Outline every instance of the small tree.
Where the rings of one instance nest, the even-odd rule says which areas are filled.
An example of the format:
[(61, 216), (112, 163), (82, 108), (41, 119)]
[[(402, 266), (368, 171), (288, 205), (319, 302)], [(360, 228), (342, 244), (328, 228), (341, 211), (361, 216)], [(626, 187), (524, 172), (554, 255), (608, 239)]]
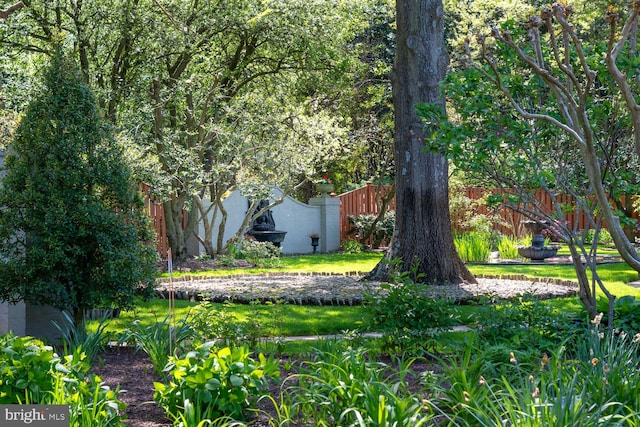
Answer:
[(0, 239), (0, 277), (0, 300), (14, 302), (21, 300), (32, 303), (47, 304), (72, 312), (76, 325), (81, 326), (85, 309), (97, 307), (130, 307), (137, 290), (152, 288), (156, 257), (152, 237), (140, 194), (109, 128), (99, 116), (94, 97), (82, 79), (76, 67), (58, 50), (44, 74), (43, 84), (27, 108), (26, 115), (19, 125), (5, 161), (5, 175), (0, 192)]
[[(592, 318), (597, 314), (596, 298), (598, 290), (608, 297), (611, 319), (615, 296), (608, 292), (596, 271), (597, 234), (605, 223), (624, 261), (640, 272), (640, 257), (623, 230), (621, 215), (608, 199), (621, 194), (636, 194), (638, 189), (632, 165), (637, 164), (640, 151), (640, 109), (636, 103), (637, 80), (634, 26), (640, 13), (640, 3), (633, 2), (624, 26), (619, 28), (619, 18), (615, 9), (609, 9), (604, 17), (610, 26), (610, 36), (607, 44), (588, 41), (569, 22), (574, 12), (571, 6), (559, 2), (542, 8), (540, 14), (530, 16), (526, 34), (521, 27), (507, 21), (502, 28), (493, 27), (490, 36), (480, 34), (475, 45), (469, 39), (466, 44), (465, 69), (451, 75), (445, 91), (455, 108), (457, 124), (443, 123), (428, 145), (432, 150), (445, 153), (461, 168), (486, 186), (503, 189), (503, 196), (494, 197), (494, 201), (517, 211), (532, 219), (550, 224), (555, 235), (564, 240), (569, 247), (580, 286), (579, 295)], [(596, 230), (596, 239), (588, 243), (569, 215), (581, 213), (587, 218), (584, 228)], [(534, 195), (537, 189), (544, 190), (552, 204), (551, 209), (537, 202)], [(420, 113), (428, 122), (437, 113), (424, 107)]]

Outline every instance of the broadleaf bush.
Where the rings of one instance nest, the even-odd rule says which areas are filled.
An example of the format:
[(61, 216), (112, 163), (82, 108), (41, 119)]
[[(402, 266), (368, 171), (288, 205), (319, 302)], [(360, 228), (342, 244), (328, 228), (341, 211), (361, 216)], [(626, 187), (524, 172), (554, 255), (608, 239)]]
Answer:
[(200, 414), (201, 420), (214, 420), (224, 417), (236, 419), (245, 419), (247, 409), (262, 395), (268, 393), (268, 381), (279, 376), (278, 363), (271, 358), (267, 359), (264, 355), (258, 354), (258, 361), (251, 359), (248, 346), (216, 348), (216, 342), (210, 341), (198, 346), (181, 357), (171, 356), (165, 370), (169, 379), (169, 384), (158, 382), (154, 383), (154, 398), (171, 418), (177, 419), (187, 403), (193, 405), (195, 413)]
[(113, 390), (104, 385), (100, 377), (89, 372), (91, 366), (89, 358), (82, 350), (81, 346), (76, 347), (73, 353), (60, 358), (51, 346), (44, 345), (43, 341), (30, 337), (17, 337), (10, 333), (0, 336), (0, 404), (53, 404), (70, 406), (70, 425), (75, 426), (95, 425), (106, 426), (123, 426), (121, 415), (126, 405), (118, 399), (119, 390)]

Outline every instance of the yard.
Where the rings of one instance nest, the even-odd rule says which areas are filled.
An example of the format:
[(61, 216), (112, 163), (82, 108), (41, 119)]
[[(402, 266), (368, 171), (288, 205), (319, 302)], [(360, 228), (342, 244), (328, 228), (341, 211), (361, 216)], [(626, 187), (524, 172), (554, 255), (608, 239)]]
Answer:
[[(625, 284), (638, 275), (621, 263), (602, 264), (599, 269), (609, 287), (620, 297), (617, 326), (628, 332), (609, 335), (601, 325), (589, 325), (576, 297), (541, 301), (527, 294), (514, 301), (504, 301), (491, 294), (469, 306), (420, 301), (411, 283), (398, 281), (392, 308), (382, 303), (359, 306), (299, 306), (291, 304), (222, 304), (176, 301), (177, 330), (182, 330), (184, 317), (220, 338), (218, 348), (246, 346), (247, 356), (262, 371), (280, 370), (261, 388), (247, 380), (238, 387), (247, 391), (247, 405), (234, 414), (239, 423), (220, 418), (218, 425), (392, 425), (495, 425), (506, 422), (510, 425), (609, 425), (626, 418), (632, 426), (638, 419), (640, 411), (636, 397), (640, 384), (634, 363), (638, 361), (637, 342), (633, 337), (640, 324), (636, 319), (640, 312), (635, 301), (639, 291)], [(157, 333), (167, 326), (167, 300), (155, 300), (140, 304), (134, 312), (125, 312), (108, 327), (116, 336), (131, 335), (131, 321), (141, 321), (130, 346), (107, 349), (101, 353), (94, 369), (108, 385), (128, 390), (120, 397), (126, 402), (127, 426), (172, 426), (154, 399), (153, 381), (166, 382), (169, 374), (185, 394), (189, 388), (179, 375), (159, 372), (166, 361), (153, 346), (155, 340), (167, 343), (166, 336)], [(283, 257), (277, 270), (299, 273), (312, 270), (318, 273), (368, 271), (381, 256), (377, 253)], [(571, 279), (571, 265), (470, 265), (474, 274), (509, 275)], [(205, 374), (206, 360), (218, 360), (219, 353), (199, 349), (196, 359), (175, 361), (174, 369), (184, 363), (211, 379), (215, 374)], [(292, 335), (343, 334), (342, 339), (289, 340)], [(194, 349), (193, 337), (174, 340), (178, 355)], [(419, 313), (432, 326), (427, 332), (415, 330), (410, 326), (422, 324), (410, 313)], [(370, 311), (388, 319), (371, 326)], [(470, 331), (446, 332), (454, 325), (469, 325)], [(207, 276), (222, 274), (220, 270), (187, 273)], [(197, 410), (191, 423), (182, 419), (184, 425), (199, 425)], [(373, 328), (382, 333), (380, 338), (364, 334)], [(225, 401), (218, 396), (206, 409)], [(172, 273), (178, 281), (187, 271)], [(132, 351), (136, 345), (143, 345), (146, 351)], [(184, 414), (184, 403), (179, 408), (174, 414)], [(568, 407), (559, 404), (563, 401), (574, 402)], [(226, 270), (225, 275), (242, 271)]]

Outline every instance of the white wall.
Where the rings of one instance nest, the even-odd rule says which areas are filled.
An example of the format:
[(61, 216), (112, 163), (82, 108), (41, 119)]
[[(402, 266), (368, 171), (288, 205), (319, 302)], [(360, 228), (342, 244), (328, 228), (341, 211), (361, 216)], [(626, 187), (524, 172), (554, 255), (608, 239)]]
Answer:
[[(339, 250), (339, 199), (329, 198), (328, 207), (320, 201), (314, 205), (304, 204), (286, 195), (284, 202), (271, 208), (276, 230), (288, 232), (280, 246), (284, 254), (299, 254), (312, 253), (310, 234), (315, 233), (320, 234), (320, 252), (333, 252)], [(225, 243), (238, 230), (241, 225), (248, 208), (248, 200), (237, 190), (224, 199), (223, 204), (228, 213), (224, 236)], [(214, 246), (217, 239), (218, 224), (220, 223), (220, 214), (218, 214), (215, 221), (213, 238)], [(271, 200), (278, 198), (283, 193), (279, 188), (273, 187)], [(204, 235), (204, 228), (201, 222), (199, 228), (200, 237)], [(200, 244), (199, 251), (204, 253), (204, 249)], [(212, 210), (210, 218), (214, 215)]]

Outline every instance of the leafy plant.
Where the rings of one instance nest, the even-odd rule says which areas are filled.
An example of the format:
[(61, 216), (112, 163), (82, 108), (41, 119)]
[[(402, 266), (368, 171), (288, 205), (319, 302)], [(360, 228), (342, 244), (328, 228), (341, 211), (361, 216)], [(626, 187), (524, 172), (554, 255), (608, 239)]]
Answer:
[(214, 420), (220, 417), (227, 417), (235, 419), (244, 419), (246, 410), (252, 402), (268, 390), (268, 381), (279, 376), (278, 365), (272, 358), (268, 359), (260, 353), (257, 362), (250, 358), (247, 346), (233, 348), (225, 347), (218, 350), (214, 342), (210, 341), (198, 346), (183, 357), (170, 356), (166, 371), (170, 380), (168, 384), (154, 383), (154, 398), (172, 418), (177, 418), (184, 409), (187, 401), (193, 406), (193, 410), (202, 420), (207, 419)]
[[(604, 228), (600, 228), (598, 235), (598, 242), (604, 244), (612, 244), (613, 242), (612, 236), (608, 230)], [(595, 235), (595, 229), (590, 229), (585, 232), (584, 239), (586, 243), (592, 243)]]
[(131, 323), (128, 329), (123, 332), (119, 341), (120, 343), (132, 341), (149, 356), (153, 366), (154, 372), (158, 375), (162, 374), (170, 356), (177, 353), (180, 348), (189, 340), (197, 337), (196, 331), (191, 326), (187, 318), (180, 319), (174, 327), (172, 317), (168, 314), (163, 320), (146, 326), (143, 326), (138, 319)]
[(248, 343), (255, 344), (258, 338), (265, 335), (263, 333), (264, 329), (257, 320), (257, 316), (251, 316), (249, 321), (241, 321), (228, 309), (234, 306), (230, 303), (226, 303), (220, 308), (209, 301), (205, 299), (191, 310), (190, 314), (189, 323), (194, 332), (196, 333), (206, 341), (217, 340), (227, 345), (242, 343)]
[(302, 364), (298, 372), (284, 380), (281, 402), (277, 412), (281, 423), (301, 425), (388, 426), (423, 426), (433, 420), (433, 406), (424, 402), (415, 394), (411, 393), (403, 379), (408, 374), (411, 361), (395, 371), (385, 364), (368, 360), (362, 349), (345, 348), (341, 350), (338, 344), (333, 351), (316, 350), (314, 360)]
[(220, 254), (216, 256), (217, 265), (227, 267), (233, 267), (235, 264), (235, 260), (233, 256), (231, 255)]
[[(629, 295), (624, 295), (617, 298), (614, 302), (614, 313), (613, 326), (618, 329), (625, 331), (640, 331), (640, 301), (635, 296)], [(598, 305), (601, 312), (608, 312), (608, 301), (604, 298), (598, 299)], [(608, 320), (608, 316), (604, 315), (605, 320)]]
[(428, 293), (429, 285), (415, 282), (412, 278), (416, 273), (415, 266), (411, 271), (395, 272), (391, 283), (381, 284), (378, 290), (364, 294), (365, 305), (372, 330), (376, 330), (382, 332), (392, 345), (406, 345), (416, 343), (425, 344), (425, 337), (431, 337), (441, 332), (443, 328), (456, 324), (456, 312), (446, 300), (435, 298)]
[(342, 242), (342, 252), (350, 254), (363, 252), (362, 251), (362, 245), (358, 240), (352, 239), (348, 239)]
[(484, 299), (473, 326), (484, 346), (506, 345), (513, 350), (533, 351), (529, 358), (538, 357), (540, 352), (550, 351), (573, 335), (580, 331), (581, 325), (578, 318), (563, 313), (559, 313), (532, 294), (525, 293), (512, 301), (504, 300), (488, 297)]
[(53, 366), (60, 362), (60, 358), (55, 353), (52, 347), (46, 346), (39, 340), (29, 337), (17, 337), (11, 334), (0, 336), (0, 346), (2, 350), (0, 357), (0, 404), (38, 402), (45, 398), (46, 394), (54, 390), (50, 375)]
[[(389, 211), (384, 214), (381, 220), (374, 224), (378, 215), (366, 214), (352, 216), (348, 216), (348, 220), (352, 227), (349, 233), (355, 236), (362, 245), (370, 244), (372, 247), (377, 248), (384, 242), (389, 243), (393, 234), (395, 223), (395, 211)], [(368, 235), (371, 230), (370, 241), (365, 241)]]
[(281, 254), (281, 248), (277, 247), (272, 242), (261, 242), (253, 240), (243, 240), (237, 252), (237, 257), (240, 259), (244, 259), (260, 267), (269, 266), (276, 266)]
[(79, 345), (72, 353), (61, 358), (54, 352), (52, 347), (44, 345), (42, 341), (29, 337), (17, 337), (12, 334), (0, 335), (0, 373), (0, 404), (64, 404), (70, 406), (70, 425), (79, 425), (122, 426), (120, 419), (124, 404), (118, 400), (119, 390), (112, 390), (103, 384), (101, 378), (89, 373), (90, 361)]

